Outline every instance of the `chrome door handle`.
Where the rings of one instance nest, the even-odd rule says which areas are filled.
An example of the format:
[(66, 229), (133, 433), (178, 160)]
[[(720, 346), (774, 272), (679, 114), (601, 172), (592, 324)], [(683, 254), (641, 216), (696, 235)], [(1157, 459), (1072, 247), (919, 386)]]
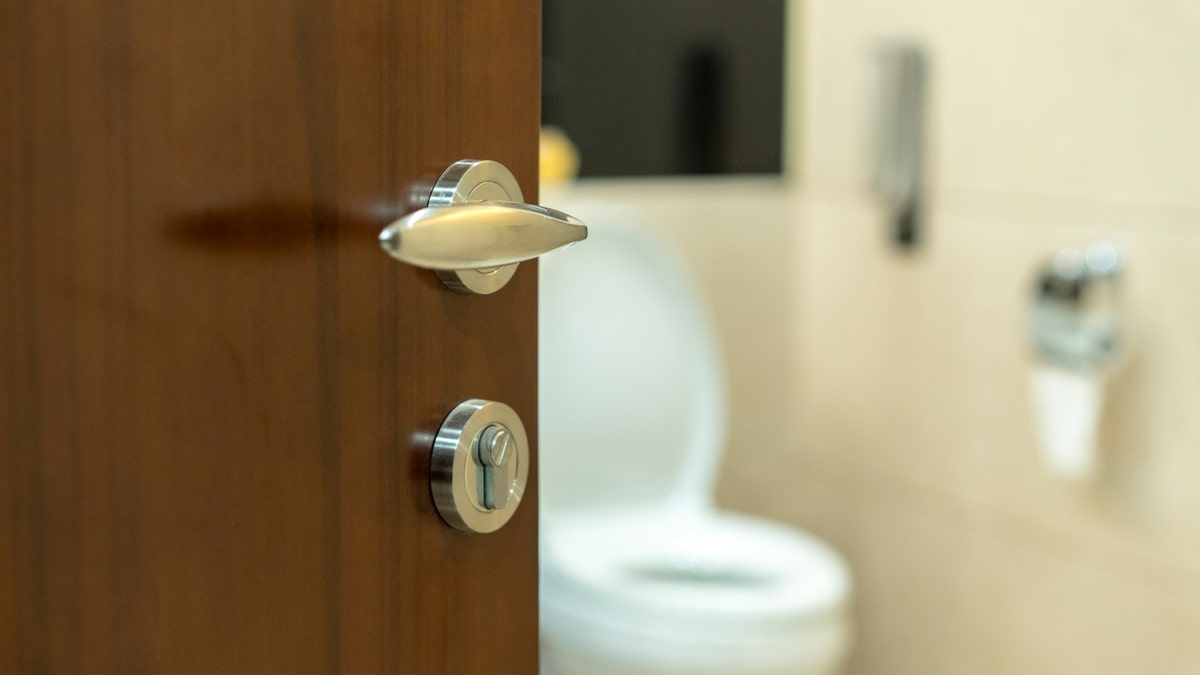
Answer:
[(521, 262), (585, 239), (587, 235), (587, 226), (565, 213), (544, 207), (512, 202), (489, 201), (457, 206), (426, 207), (408, 215), (387, 226), (380, 235), (381, 244), (385, 251), (397, 259), (412, 265), (433, 270), (482, 269), (499, 267)]
[(488, 294), (501, 289), (513, 275), (519, 263), (587, 238), (587, 226), (562, 211), (524, 203), (516, 178), (500, 163), (489, 161), (462, 160), (455, 163), (442, 174), (432, 192), (427, 207), (411, 213), (388, 225), (379, 236), (381, 247), (394, 258), (418, 267), (435, 270), (444, 284), (458, 292)]

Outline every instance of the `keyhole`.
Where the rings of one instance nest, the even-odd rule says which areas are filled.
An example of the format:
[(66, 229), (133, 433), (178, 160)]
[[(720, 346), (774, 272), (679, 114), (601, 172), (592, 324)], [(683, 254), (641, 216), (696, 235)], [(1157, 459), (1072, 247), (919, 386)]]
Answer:
[(515, 451), (515, 441), (508, 428), (500, 424), (492, 424), (484, 429), (479, 435), (475, 449), (475, 459), (479, 467), (477, 486), (477, 500), (481, 506), (489, 511), (506, 508), (512, 481), (513, 455)]

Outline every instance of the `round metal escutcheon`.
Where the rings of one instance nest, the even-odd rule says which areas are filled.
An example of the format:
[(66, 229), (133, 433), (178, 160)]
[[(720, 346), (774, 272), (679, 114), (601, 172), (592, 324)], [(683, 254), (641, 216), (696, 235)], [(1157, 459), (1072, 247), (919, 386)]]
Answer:
[[(529, 455), (528, 438), (520, 418), (512, 408), (502, 403), (480, 399), (470, 399), (459, 404), (444, 420), (434, 440), (431, 461), (431, 490), (435, 504), (441, 516), (449, 525), (464, 531), (487, 533), (495, 531), (507, 523), (521, 503), (529, 471)], [(512, 436), (511, 456), (506, 463), (511, 463), (511, 480), (506, 481), (506, 499), (502, 508), (488, 509), (479, 498), (478, 488), (484, 468), (479, 462), (476, 447), (484, 430), (493, 425), (503, 426)]]
[[(450, 166), (441, 176), (435, 185), (428, 202), (428, 206), (453, 206), (471, 202), (490, 201), (524, 202), (523, 194), (515, 177), (503, 164), (488, 160), (459, 160)], [(490, 294), (505, 286), (515, 273), (519, 263), (486, 270), (453, 270), (436, 272), (439, 278), (447, 287), (461, 293)]]

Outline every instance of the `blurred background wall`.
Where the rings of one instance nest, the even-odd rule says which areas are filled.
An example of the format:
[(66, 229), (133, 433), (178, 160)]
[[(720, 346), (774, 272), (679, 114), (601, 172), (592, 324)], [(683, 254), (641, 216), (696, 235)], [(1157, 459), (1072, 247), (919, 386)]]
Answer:
[[(1190, 0), (972, 0), (807, 0), (790, 6), (786, 178), (587, 180), (570, 197), (616, 199), (643, 206), (687, 255), (716, 312), (730, 372), (732, 413), (730, 447), (719, 493), (723, 505), (769, 515), (808, 529), (842, 550), (856, 575), (856, 646), (850, 672), (863, 675), (1200, 673), (1200, 221), (1200, 5)], [(1102, 474), (1092, 483), (1074, 484), (1050, 475), (1038, 454), (1027, 395), (1028, 353), (1024, 322), (1034, 270), (1051, 252), (1101, 238), (1118, 241), (1130, 255), (1124, 294), (1139, 341), (1133, 359), (1112, 385), (1101, 434)], [(922, 42), (930, 56), (928, 232), (916, 255), (899, 255), (886, 240), (883, 214), (869, 195), (870, 57), (878, 40), (897, 36)]]

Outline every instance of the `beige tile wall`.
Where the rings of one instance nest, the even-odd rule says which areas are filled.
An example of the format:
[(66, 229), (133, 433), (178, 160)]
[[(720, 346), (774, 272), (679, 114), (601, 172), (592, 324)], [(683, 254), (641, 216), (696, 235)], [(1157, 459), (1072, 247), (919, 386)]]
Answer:
[[(819, 533), (845, 552), (858, 580), (857, 617), (860, 633), (850, 672), (865, 675), (1200, 673), (1200, 249), (1200, 4), (1190, 1), (808, 0), (803, 12), (803, 51), (794, 71), (804, 81), (801, 140), (793, 146), (803, 172), (803, 193), (792, 203), (796, 393), (791, 439), (780, 454), (740, 449), (730, 458), (720, 496), (726, 504), (779, 517)], [(1022, 325), (1032, 270), (1052, 250), (1108, 237), (1126, 246), (1131, 264), (1124, 291), (1140, 343), (1126, 371), (1114, 382), (1102, 429), (1102, 475), (1092, 484), (1076, 485), (1050, 476), (1039, 457), (1026, 396), (1028, 365)], [(897, 257), (883, 242), (883, 216), (865, 195), (869, 133), (869, 54), (875, 40), (890, 36), (914, 37), (928, 45), (933, 65), (929, 244), (914, 258)]]

